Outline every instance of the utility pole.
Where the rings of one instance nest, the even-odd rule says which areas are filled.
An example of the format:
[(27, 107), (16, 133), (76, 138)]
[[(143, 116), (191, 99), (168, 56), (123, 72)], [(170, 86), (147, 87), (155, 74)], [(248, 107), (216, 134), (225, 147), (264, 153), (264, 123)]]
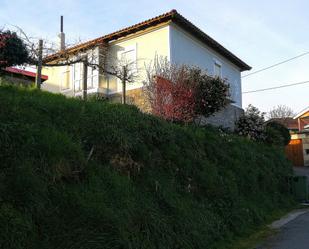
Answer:
[(41, 79), (42, 63), (43, 46), (43, 40), (40, 39), (39, 41), (38, 56), (38, 62), (36, 76), (36, 86), (39, 90), (41, 86)]
[(87, 80), (88, 64), (88, 58), (86, 54), (83, 59), (83, 81), (82, 86), (83, 84), (82, 92), (83, 100), (87, 100)]

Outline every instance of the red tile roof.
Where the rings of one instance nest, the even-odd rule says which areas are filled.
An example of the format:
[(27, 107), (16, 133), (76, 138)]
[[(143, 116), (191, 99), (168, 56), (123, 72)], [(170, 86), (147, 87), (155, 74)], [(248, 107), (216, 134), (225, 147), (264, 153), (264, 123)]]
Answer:
[[(20, 69), (12, 67), (8, 67), (3, 70), (10, 73), (18, 74), (26, 76), (35, 78), (36, 77), (36, 73), (25, 70)], [(48, 76), (46, 75), (41, 75), (41, 79), (43, 80), (47, 80), (48, 78)]]
[(172, 11), (166, 13), (134, 25), (109, 34), (89, 41), (69, 48), (65, 50), (49, 56), (44, 59), (45, 62), (50, 62), (59, 59), (63, 55), (69, 53), (73, 54), (84, 49), (88, 49), (100, 44), (105, 44), (110, 41), (118, 39), (126, 36), (146, 29), (157, 25), (171, 21), (175, 23), (204, 43), (226, 58), (239, 67), (242, 71), (251, 69), (251, 67), (244, 62), (213, 39), (181, 15), (175, 10), (170, 10)]

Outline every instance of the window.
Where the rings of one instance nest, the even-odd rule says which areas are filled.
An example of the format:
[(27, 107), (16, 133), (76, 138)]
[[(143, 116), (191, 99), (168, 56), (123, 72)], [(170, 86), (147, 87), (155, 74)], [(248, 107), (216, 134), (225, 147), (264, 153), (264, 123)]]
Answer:
[[(87, 89), (91, 89), (96, 87), (98, 83), (98, 75), (99, 73), (97, 68), (88, 66), (87, 77)], [(98, 56), (98, 51), (95, 49), (91, 49), (93, 50), (88, 51), (88, 61), (94, 64), (98, 64), (99, 63)]]
[(136, 45), (132, 45), (127, 47), (123, 50), (119, 52), (118, 57), (120, 59), (121, 63), (125, 65), (129, 65), (129, 69), (132, 70), (137, 70), (137, 58), (136, 49)]
[(65, 70), (62, 74), (61, 85), (61, 89), (62, 91), (67, 90), (69, 90), (71, 87), (71, 73), (70, 68), (68, 65), (66, 68), (65, 66)]
[[(82, 90), (83, 86), (83, 63), (76, 63), (72, 65), (74, 66), (72, 71), (74, 72), (73, 78), (74, 84), (74, 90), (75, 92), (79, 92)], [(87, 68), (87, 88), (88, 90), (97, 87), (99, 81), (98, 79), (99, 75), (98, 70), (99, 69), (89, 66)], [(98, 64), (98, 57), (97, 53), (98, 53), (96, 49), (91, 50), (87, 51), (88, 61), (94, 64)]]
[(82, 63), (77, 63), (73, 65), (74, 79), (74, 87), (76, 92), (83, 90), (82, 89)]
[(306, 151), (306, 155), (309, 155), (309, 149), (304, 150)]
[(222, 68), (221, 63), (220, 63), (216, 61), (214, 64), (214, 76), (221, 77), (222, 77), (222, 69), (221, 71)]

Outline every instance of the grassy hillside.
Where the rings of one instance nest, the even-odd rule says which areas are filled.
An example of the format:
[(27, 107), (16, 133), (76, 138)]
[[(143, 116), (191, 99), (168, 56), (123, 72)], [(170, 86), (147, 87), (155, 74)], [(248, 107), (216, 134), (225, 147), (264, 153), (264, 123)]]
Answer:
[(216, 242), (229, 239), (247, 233), (256, 226), (263, 224), (272, 211), (289, 206), (291, 202), (286, 181), (292, 170), (280, 149), (254, 143), (242, 138), (222, 133), (210, 128), (183, 127), (171, 124), (140, 112), (135, 107), (110, 104), (102, 102), (84, 102), (34, 90), (27, 90), (0, 86), (0, 248), (13, 249), (70, 249), (116, 248), (120, 249), (153, 248), (194, 249), (216, 248)]

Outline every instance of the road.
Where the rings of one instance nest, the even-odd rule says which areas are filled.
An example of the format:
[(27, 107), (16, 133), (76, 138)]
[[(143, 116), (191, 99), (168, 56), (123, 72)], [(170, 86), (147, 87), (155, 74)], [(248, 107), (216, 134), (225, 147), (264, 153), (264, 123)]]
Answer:
[(255, 249), (309, 249), (309, 212), (307, 212), (299, 216), (282, 227), (280, 229), (279, 233), (272, 237), (261, 246), (260, 246)]
[[(282, 226), (277, 234), (270, 238), (255, 249), (309, 249), (309, 210), (307, 212), (299, 216), (295, 219)], [(305, 175), (309, 178), (309, 167), (294, 167), (294, 171), (295, 175)], [(283, 221), (284, 223), (284, 218)]]

